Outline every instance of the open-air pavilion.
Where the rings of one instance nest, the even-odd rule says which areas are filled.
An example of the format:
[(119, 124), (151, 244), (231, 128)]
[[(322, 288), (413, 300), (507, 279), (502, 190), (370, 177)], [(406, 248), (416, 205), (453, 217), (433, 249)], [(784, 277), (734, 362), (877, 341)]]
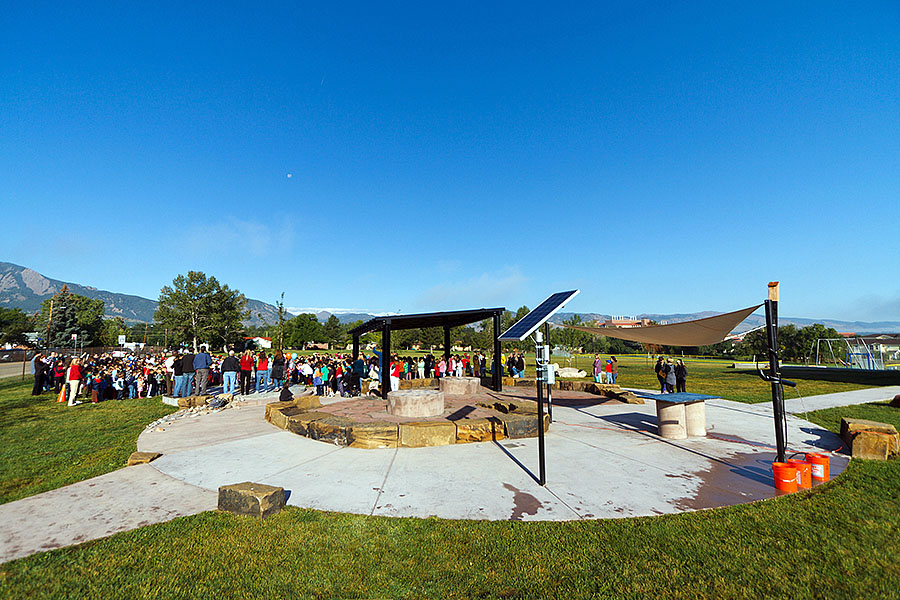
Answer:
[[(505, 310), (504, 306), (499, 308), (479, 309), (375, 317), (351, 330), (354, 361), (359, 357), (359, 340), (362, 335), (373, 332), (382, 332), (382, 356), (384, 360), (380, 371), (382, 396), (386, 398), (390, 388), (389, 368), (391, 349), (391, 330), (399, 330), (438, 327), (443, 328), (443, 349), (445, 357), (449, 357), (451, 345), (450, 332), (451, 328), (467, 325), (487, 319), (492, 319), (493, 335), (493, 362), (498, 365), (501, 352), (499, 339), (500, 317)], [(492, 388), (496, 391), (501, 391), (502, 381), (500, 370), (495, 368), (492, 372)]]

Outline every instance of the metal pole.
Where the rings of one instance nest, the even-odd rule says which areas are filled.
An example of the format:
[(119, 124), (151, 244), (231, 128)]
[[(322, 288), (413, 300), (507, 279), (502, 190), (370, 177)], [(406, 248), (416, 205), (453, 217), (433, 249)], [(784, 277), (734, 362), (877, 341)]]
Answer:
[(545, 446), (543, 424), (544, 407), (543, 398), (543, 382), (540, 363), (542, 352), (540, 348), (541, 343), (541, 333), (539, 330), (536, 334), (536, 342), (538, 346), (536, 349), (536, 361), (537, 379), (536, 383), (538, 407), (538, 420), (537, 424), (538, 428), (539, 464), (539, 485), (544, 486), (546, 482), (545, 455)]
[(500, 317), (499, 313), (495, 313), (492, 318), (493, 324), (494, 352), (492, 374), (493, 386), (494, 390), (498, 392), (502, 391), (502, 379), (501, 375), (502, 365), (499, 364), (501, 351), (500, 342), (498, 338), (500, 334)]
[[(546, 367), (548, 369), (552, 368), (550, 365), (551, 361), (552, 349), (550, 338), (550, 325), (548, 321), (544, 327), (544, 342), (547, 346)], [(547, 383), (546, 392), (547, 390), (547, 402), (548, 414), (551, 424), (553, 420), (552, 409), (552, 396), (551, 385), (549, 381), (549, 377), (545, 376)]]
[(444, 355), (445, 361), (449, 361), (451, 353), (450, 348), (450, 326), (445, 325), (443, 329), (444, 335)]
[(390, 354), (390, 333), (391, 335), (390, 321), (385, 321), (383, 325), (382, 334), (382, 340), (381, 383), (382, 398), (387, 399), (388, 392), (391, 391), (390, 384), (390, 363), (391, 359)]
[(358, 359), (359, 355), (359, 335), (354, 333), (353, 338), (353, 347), (352, 345), (353, 359), (354, 361)]
[(770, 282), (769, 287), (769, 297), (765, 303), (766, 324), (769, 365), (769, 375), (771, 379), (771, 391), (773, 403), (777, 452), (777, 462), (785, 462), (785, 456), (784, 403), (782, 387), (779, 374), (779, 364), (777, 338), (778, 315), (777, 306), (779, 295), (778, 282)]

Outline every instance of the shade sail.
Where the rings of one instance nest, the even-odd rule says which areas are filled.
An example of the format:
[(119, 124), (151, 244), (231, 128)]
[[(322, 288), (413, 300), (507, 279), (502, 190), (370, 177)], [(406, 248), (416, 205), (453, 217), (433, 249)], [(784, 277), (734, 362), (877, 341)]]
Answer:
[(720, 343), (741, 322), (763, 304), (728, 313), (691, 321), (664, 325), (629, 328), (602, 328), (573, 325), (563, 325), (566, 327), (599, 335), (643, 343), (674, 346), (699, 346)]

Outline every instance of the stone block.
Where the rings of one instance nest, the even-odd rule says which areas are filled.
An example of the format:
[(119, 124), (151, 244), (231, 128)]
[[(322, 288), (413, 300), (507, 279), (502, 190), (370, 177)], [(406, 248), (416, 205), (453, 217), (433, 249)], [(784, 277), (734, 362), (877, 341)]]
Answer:
[(233, 394), (229, 394), (223, 393), (216, 396), (216, 399), (220, 400), (224, 400), (226, 402), (232, 402), (233, 400)]
[(501, 379), (502, 385), (504, 387), (515, 387), (516, 383), (516, 378), (509, 377), (504, 375)]
[(506, 414), (513, 412), (517, 409), (517, 405), (511, 402), (496, 402), (492, 405), (484, 405), (497, 411), (501, 413)]
[(900, 394), (894, 396), (892, 400), (890, 402), (890, 406), (895, 407), (900, 407)]
[[(497, 417), (504, 423), (505, 433), (506, 437), (513, 439), (521, 438), (536, 437), (538, 434), (538, 421), (536, 413), (532, 415), (513, 413)], [(550, 422), (549, 415), (544, 414), (544, 431), (548, 431)]]
[(858, 431), (853, 436), (851, 443), (851, 454), (853, 458), (858, 458), (874, 460), (887, 460), (894, 452), (892, 451), (895, 441), (887, 434), (871, 431)]
[(505, 438), (505, 428), (503, 423), (500, 419), (493, 417), (488, 418), (468, 419), (459, 420), (455, 422), (456, 428), (456, 443), (482, 442), (487, 441), (501, 440)]
[(616, 399), (622, 402), (629, 404), (644, 404), (645, 400), (639, 397), (631, 391), (625, 391), (618, 395)]
[(577, 382), (569, 381), (558, 381), (557, 383), (559, 389), (565, 391), (569, 391), (573, 390), (573, 384)]
[(392, 415), (406, 417), (432, 417), (441, 415), (444, 411), (444, 393), (436, 390), (416, 389), (417, 390), (401, 390), (388, 392), (387, 412)]
[(450, 421), (430, 421), (424, 422), (400, 423), (399, 428), (399, 443), (401, 447), (416, 447), (437, 446), (454, 444), (456, 440), (456, 426)]
[(860, 419), (842, 418), (841, 423), (841, 436), (846, 445), (851, 448), (851, 453), (854, 458), (885, 459), (894, 454), (900, 453), (900, 436), (893, 425)]
[(372, 422), (368, 423), (354, 423), (349, 429), (349, 447), (370, 449), (379, 448), (397, 448), (399, 441), (399, 427), (397, 423), (379, 422)]
[(446, 396), (471, 396), (476, 395), (481, 392), (480, 379), (473, 377), (445, 377), (440, 380), (439, 388), (442, 393)]
[(134, 452), (128, 457), (127, 466), (131, 466), (135, 465), (149, 463), (162, 455), (158, 452)]
[(320, 419), (333, 416), (329, 413), (313, 411), (303, 411), (290, 416), (287, 421), (287, 430), (302, 436), (309, 437), (313, 437), (310, 430), (312, 423)]
[(287, 429), (288, 425), (288, 418), (301, 412), (301, 410), (289, 403), (284, 403), (289, 405), (285, 407), (271, 411), (269, 421), (271, 424), (282, 429)]
[(218, 489), (218, 509), (240, 515), (262, 518), (278, 513), (285, 505), (285, 493), (284, 488), (249, 482), (222, 486)]
[(349, 431), (354, 422), (346, 417), (336, 416), (328, 416), (313, 421), (308, 425), (309, 437), (321, 441), (333, 443), (337, 445), (345, 446), (349, 444)]
[(266, 404), (265, 409), (265, 420), (271, 422), (271, 416), (273, 412), (286, 408), (294, 406), (294, 402), (279, 402), (277, 401)]
[(295, 395), (293, 403), (295, 407), (303, 410), (307, 410), (321, 407), (322, 405), (319, 397), (314, 394), (299, 396)]
[(191, 396), (179, 398), (178, 397), (177, 401), (179, 408), (189, 408), (206, 405), (207, 401), (212, 397), (207, 395), (205, 396)]

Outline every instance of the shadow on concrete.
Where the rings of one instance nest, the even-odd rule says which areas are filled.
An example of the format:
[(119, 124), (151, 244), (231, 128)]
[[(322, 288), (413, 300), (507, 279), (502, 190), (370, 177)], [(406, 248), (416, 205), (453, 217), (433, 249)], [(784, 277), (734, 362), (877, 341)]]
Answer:
[(518, 459), (514, 455), (510, 453), (508, 449), (502, 445), (502, 444), (495, 440), (493, 443), (510, 459), (524, 471), (533, 480), (540, 485), (539, 478), (532, 472)]

